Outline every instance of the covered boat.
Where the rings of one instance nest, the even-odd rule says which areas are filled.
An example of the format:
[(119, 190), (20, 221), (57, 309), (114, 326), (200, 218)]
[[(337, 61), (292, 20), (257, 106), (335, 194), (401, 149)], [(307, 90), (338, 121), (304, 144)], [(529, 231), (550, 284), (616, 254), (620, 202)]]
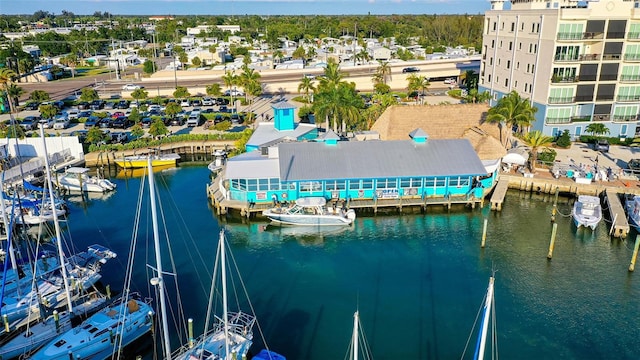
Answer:
[(602, 218), (602, 211), (599, 197), (584, 195), (580, 195), (574, 204), (572, 212), (573, 219), (577, 227), (588, 227), (594, 230)]
[(64, 175), (57, 179), (57, 186), (63, 189), (71, 191), (98, 192), (104, 192), (114, 190), (117, 185), (108, 180), (88, 175), (89, 169), (80, 167), (71, 167), (66, 169)]
[(272, 208), (263, 211), (263, 215), (268, 218), (273, 222), (278, 224), (291, 225), (322, 226), (333, 225), (349, 225), (355, 220), (356, 216), (354, 209), (348, 209), (335, 207), (331, 208), (326, 206), (326, 199), (322, 197), (306, 197), (297, 199), (293, 205), (288, 207), (279, 206), (279, 204)]
[(150, 155), (151, 157), (151, 162), (153, 167), (160, 166), (175, 166), (180, 157), (178, 154), (170, 153), (172, 154), (145, 155), (138, 155), (126, 156), (119, 159), (117, 158), (114, 160), (117, 165), (123, 168), (143, 168), (147, 167), (147, 162)]

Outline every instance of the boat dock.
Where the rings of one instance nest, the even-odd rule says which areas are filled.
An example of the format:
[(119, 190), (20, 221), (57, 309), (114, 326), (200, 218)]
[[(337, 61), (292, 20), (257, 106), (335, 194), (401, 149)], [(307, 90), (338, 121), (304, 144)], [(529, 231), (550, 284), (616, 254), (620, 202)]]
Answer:
[(616, 237), (625, 238), (629, 232), (630, 228), (627, 219), (626, 214), (619, 195), (618, 191), (614, 189), (608, 188), (605, 192), (605, 200), (607, 204), (612, 221), (611, 229), (610, 234)]
[(491, 210), (495, 210), (500, 211), (502, 210), (502, 205), (507, 191), (509, 187), (509, 180), (505, 177), (501, 177), (497, 185), (494, 190), (490, 200)]

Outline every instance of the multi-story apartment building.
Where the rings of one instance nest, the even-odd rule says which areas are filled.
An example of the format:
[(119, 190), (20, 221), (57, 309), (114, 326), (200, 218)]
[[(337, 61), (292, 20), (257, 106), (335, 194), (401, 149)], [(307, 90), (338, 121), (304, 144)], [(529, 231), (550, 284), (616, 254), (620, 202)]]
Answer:
[(544, 134), (555, 136), (567, 129), (574, 138), (585, 133), (585, 127), (594, 122), (604, 123), (610, 131), (609, 136), (632, 137), (636, 135), (640, 111), (640, 0), (569, 1), (565, 0), (510, 0), (510, 9), (506, 9), (504, 0), (491, 0), (492, 8), (485, 15), (481, 70), (479, 88), (491, 92), (493, 105), (501, 97), (513, 90), (531, 101), (538, 110), (532, 130), (541, 130)]

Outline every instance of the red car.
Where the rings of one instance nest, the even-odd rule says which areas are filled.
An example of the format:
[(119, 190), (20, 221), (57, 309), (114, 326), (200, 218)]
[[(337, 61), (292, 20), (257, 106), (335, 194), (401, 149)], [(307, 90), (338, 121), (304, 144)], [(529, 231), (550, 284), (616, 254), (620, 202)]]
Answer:
[(111, 116), (112, 119), (115, 119), (121, 117), (125, 117), (125, 113), (124, 112), (116, 111), (118, 112), (114, 112)]

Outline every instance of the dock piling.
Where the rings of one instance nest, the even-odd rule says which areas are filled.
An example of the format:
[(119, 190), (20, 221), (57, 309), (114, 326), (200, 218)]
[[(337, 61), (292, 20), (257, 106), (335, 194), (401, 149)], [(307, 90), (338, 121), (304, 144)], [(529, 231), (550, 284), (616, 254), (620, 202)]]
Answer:
[(637, 257), (640, 244), (640, 235), (637, 235), (636, 238), (635, 245), (631, 261), (629, 268), (629, 272), (633, 272), (635, 268), (635, 264)]
[(481, 248), (484, 248), (485, 246), (486, 240), (486, 236), (488, 223), (488, 219), (485, 218), (484, 220), (483, 229), (482, 235)]
[(548, 254), (547, 257), (549, 260), (552, 259), (555, 242), (556, 235), (557, 231), (557, 223), (554, 223), (553, 225), (551, 237)]

